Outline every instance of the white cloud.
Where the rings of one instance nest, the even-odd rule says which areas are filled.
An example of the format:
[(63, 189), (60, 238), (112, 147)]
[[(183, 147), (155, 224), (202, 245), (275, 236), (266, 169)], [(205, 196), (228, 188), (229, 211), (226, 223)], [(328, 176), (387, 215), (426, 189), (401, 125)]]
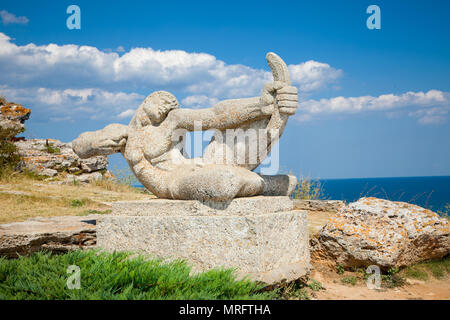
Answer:
[(311, 60), (295, 65), (288, 65), (291, 77), (291, 82), (299, 87), (300, 92), (309, 92), (317, 90), (324, 87), (328, 84), (336, 80), (342, 76), (342, 70), (334, 69), (330, 65)]
[(418, 118), (419, 123), (427, 125), (428, 124), (438, 124), (443, 123), (447, 120), (447, 116), (450, 108), (440, 107), (433, 107), (435, 108), (425, 109), (420, 109), (416, 111), (408, 113), (410, 114), (408, 115), (413, 117)]
[[(251, 68), (240, 64), (230, 65), (206, 53), (191, 53), (181, 50), (155, 50), (151, 48), (134, 48), (126, 52), (122, 46), (115, 50), (123, 53), (120, 57), (117, 52), (105, 52), (95, 47), (89, 46), (47, 44), (39, 46), (31, 43), (23, 46), (17, 45), (6, 35), (0, 32), (0, 82), (12, 86), (44, 86), (50, 88), (74, 88), (97, 87), (105, 90), (116, 91), (125, 87), (135, 90), (163, 89), (174, 90), (191, 95), (206, 95), (212, 98), (232, 98), (258, 95), (265, 83), (272, 81), (271, 71)], [(341, 72), (321, 62), (308, 61), (297, 65), (290, 65), (293, 83), (299, 85), (300, 89), (308, 92), (318, 89), (335, 80)]]
[(12, 24), (26, 24), (30, 21), (29, 20), (28, 18), (24, 16), (20, 16), (18, 17), (12, 13), (9, 12), (5, 10), (1, 10), (0, 13), (0, 17), (2, 21), (3, 25)]
[(84, 89), (66, 89), (62, 90), (43, 88), (32, 88), (20, 89), (10, 88), (6, 86), (0, 86), (0, 94), (7, 97), (8, 101), (15, 101), (40, 112), (49, 115), (49, 119), (71, 119), (78, 118), (103, 119), (125, 118), (124, 114), (129, 114), (130, 110), (135, 110), (145, 97), (136, 93), (112, 92), (94, 88)]
[[(228, 64), (207, 53), (191, 53), (181, 50), (155, 50), (151, 48), (134, 48), (128, 51), (121, 47), (106, 52), (92, 46), (64, 45), (51, 44), (43, 45), (15, 45), (7, 35), (0, 33), (0, 84), (0, 93), (12, 100), (54, 112), (53, 118), (78, 117), (89, 116), (93, 119), (103, 117), (129, 118), (145, 96), (155, 90), (166, 90), (187, 96), (180, 102), (185, 106), (196, 108), (212, 106), (220, 100), (230, 98), (239, 98), (259, 95), (265, 83), (272, 82), (272, 75), (268, 67), (264, 70), (238, 64)], [(435, 89), (425, 92), (408, 92), (400, 95), (388, 94), (378, 96), (342, 97), (316, 100), (312, 99), (305, 100), (307, 96), (330, 85), (335, 87), (335, 83), (343, 74), (342, 70), (336, 69), (325, 63), (310, 60), (305, 62), (288, 66), (293, 84), (298, 86), (301, 100), (296, 118), (300, 121), (309, 121), (328, 114), (351, 114), (369, 111), (387, 112), (386, 117), (398, 116), (399, 112), (418, 119), (423, 124), (439, 123), (446, 121), (449, 109), (449, 94)]]
[(349, 114), (371, 111), (384, 111), (391, 110), (387, 114), (388, 117), (392, 115), (392, 110), (408, 107), (409, 108), (414, 108), (414, 111), (410, 111), (408, 115), (418, 118), (419, 123), (426, 124), (437, 123), (445, 121), (450, 107), (450, 94), (437, 90), (430, 90), (427, 92), (408, 92), (400, 95), (390, 94), (381, 95), (377, 97), (370, 96), (350, 97), (337, 97), (329, 99), (312, 100), (301, 101), (299, 104), (299, 110), (296, 117), (298, 121), (307, 121), (321, 115), (344, 113)]

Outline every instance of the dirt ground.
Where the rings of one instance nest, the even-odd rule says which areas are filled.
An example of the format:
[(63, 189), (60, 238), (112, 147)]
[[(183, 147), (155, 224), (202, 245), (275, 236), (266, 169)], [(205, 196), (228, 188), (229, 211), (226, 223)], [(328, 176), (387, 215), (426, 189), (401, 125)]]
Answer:
[(431, 279), (423, 281), (412, 279), (406, 279), (406, 283), (402, 287), (388, 288), (382, 288), (378, 290), (372, 290), (367, 287), (363, 279), (358, 279), (358, 281), (354, 286), (350, 284), (342, 284), (341, 279), (345, 277), (357, 277), (358, 273), (346, 271), (344, 274), (337, 274), (337, 272), (321, 265), (313, 264), (314, 269), (311, 273), (310, 278), (320, 282), (325, 289), (310, 293), (313, 299), (324, 300), (450, 300), (450, 278), (447, 277), (441, 280)]

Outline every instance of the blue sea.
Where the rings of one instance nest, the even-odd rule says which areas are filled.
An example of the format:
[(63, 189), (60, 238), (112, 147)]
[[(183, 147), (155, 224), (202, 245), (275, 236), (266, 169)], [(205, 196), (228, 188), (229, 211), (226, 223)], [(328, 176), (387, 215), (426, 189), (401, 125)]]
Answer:
[(369, 196), (386, 199), (393, 201), (402, 201), (416, 204), (434, 211), (441, 211), (445, 209), (446, 204), (450, 204), (450, 176), (431, 176), (427, 177), (404, 177), (382, 178), (367, 178), (345, 179), (324, 179), (320, 180), (323, 191), (324, 197), (328, 199), (339, 200), (344, 200), (348, 202), (352, 202), (363, 196)]
[[(343, 179), (319, 179), (323, 192), (323, 198), (333, 200), (345, 200), (347, 203), (355, 201), (361, 197), (374, 197), (396, 201), (401, 201), (416, 204), (434, 211), (444, 211), (446, 205), (450, 203), (450, 176), (431, 176), (427, 177), (403, 177), (381, 178), (365, 178)], [(135, 187), (144, 187), (140, 184), (136, 184)]]

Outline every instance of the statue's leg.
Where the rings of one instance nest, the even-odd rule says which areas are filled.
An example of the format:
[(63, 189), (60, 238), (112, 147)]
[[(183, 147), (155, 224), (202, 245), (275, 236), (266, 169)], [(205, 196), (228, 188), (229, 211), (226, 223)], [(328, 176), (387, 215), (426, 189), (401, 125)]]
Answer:
[(257, 174), (246, 169), (234, 166), (212, 165), (200, 166), (182, 166), (170, 172), (169, 185), (169, 189), (173, 199), (212, 201), (227, 201), (237, 197), (245, 197), (258, 195), (262, 194), (264, 187), (264, 182), (262, 177)]

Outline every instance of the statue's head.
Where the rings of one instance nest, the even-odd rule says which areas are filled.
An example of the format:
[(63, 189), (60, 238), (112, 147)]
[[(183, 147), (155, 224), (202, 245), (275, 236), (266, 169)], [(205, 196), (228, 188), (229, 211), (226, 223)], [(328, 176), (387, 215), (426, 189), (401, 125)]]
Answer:
[(142, 105), (145, 112), (152, 122), (154, 124), (158, 124), (162, 122), (167, 116), (170, 111), (179, 107), (178, 101), (174, 95), (168, 92), (164, 91), (158, 91), (149, 95), (144, 101)]

